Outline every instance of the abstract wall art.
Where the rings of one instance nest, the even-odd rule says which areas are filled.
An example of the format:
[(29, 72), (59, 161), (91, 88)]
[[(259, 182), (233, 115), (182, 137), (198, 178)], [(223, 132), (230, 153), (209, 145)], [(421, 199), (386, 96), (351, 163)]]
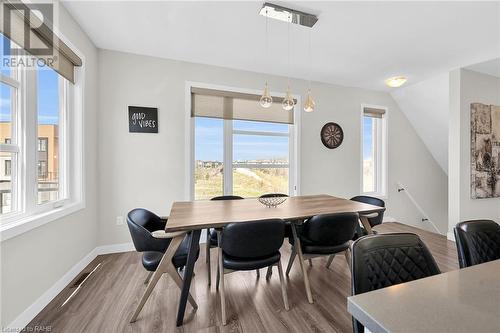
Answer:
[(488, 105), (477, 103), (471, 103), (471, 197), (474, 199), (500, 197), (500, 106)]

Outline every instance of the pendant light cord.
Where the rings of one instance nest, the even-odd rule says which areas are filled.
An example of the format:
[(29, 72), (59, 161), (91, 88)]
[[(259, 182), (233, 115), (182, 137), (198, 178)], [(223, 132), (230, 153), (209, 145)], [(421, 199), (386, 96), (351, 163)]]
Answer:
[(309, 70), (309, 92), (311, 88), (312, 66), (312, 62), (311, 41), (311, 27), (309, 30), (308, 52)]
[(290, 72), (291, 74), (290, 65), (290, 30), (291, 20), (291, 16), (289, 15), (288, 23), (287, 28), (287, 33), (288, 35), (287, 40), (288, 38), (287, 45), (288, 64), (288, 89), (290, 85)]

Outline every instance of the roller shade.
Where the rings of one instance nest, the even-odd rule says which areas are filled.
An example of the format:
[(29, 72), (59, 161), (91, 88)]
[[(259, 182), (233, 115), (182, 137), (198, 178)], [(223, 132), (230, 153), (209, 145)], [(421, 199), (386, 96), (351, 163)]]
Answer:
[(273, 97), (273, 105), (269, 108), (264, 108), (259, 104), (260, 96), (258, 95), (225, 91), (192, 87), (191, 90), (191, 117), (204, 117), (234, 120), (242, 120), (294, 124), (294, 116), (293, 111), (287, 111), (283, 110), (281, 104), (284, 98)]
[[(75, 66), (82, 66), (82, 61), (71, 48), (58, 38), (52, 30), (37, 16), (30, 12), (31, 4), (25, 4), (19, 1), (9, 0), (2, 0), (2, 4), (0, 7), (0, 15), (2, 22), (0, 25), (0, 32), (31, 55), (40, 59), (48, 66), (73, 83), (75, 82), (74, 73)], [(32, 49), (46, 49), (52, 47), (52, 54), (37, 54)], [(29, 48), (26, 47), (25, 38), (29, 38)], [(5, 18), (9, 19), (11, 23), (7, 25)], [(28, 32), (25, 37), (25, 31)]]
[(382, 118), (384, 115), (386, 110), (382, 109), (367, 107), (363, 108), (364, 116), (375, 118)]

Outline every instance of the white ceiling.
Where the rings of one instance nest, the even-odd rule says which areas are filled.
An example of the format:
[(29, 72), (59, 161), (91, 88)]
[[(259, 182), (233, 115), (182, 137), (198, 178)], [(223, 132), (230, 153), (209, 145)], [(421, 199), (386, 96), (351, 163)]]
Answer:
[[(278, 4), (317, 14), (320, 19), (311, 31), (313, 58), (311, 71), (307, 55), (308, 28), (292, 26), (291, 76), (298, 78), (311, 78), (317, 81), (382, 90), (386, 90), (382, 80), (394, 75), (407, 75), (410, 84), (418, 82), (456, 68), (500, 57), (500, 2), (315, 2), (278, 2)], [(265, 56), (265, 18), (257, 14), (263, 2), (216, 2), (74, 1), (64, 1), (64, 5), (99, 48), (108, 49), (279, 75), (287, 75), (287, 23), (270, 20), (270, 45), (269, 56)]]
[(491, 75), (500, 78), (500, 58), (496, 58), (489, 61), (484, 62), (465, 67), (467, 69), (471, 70), (485, 74)]

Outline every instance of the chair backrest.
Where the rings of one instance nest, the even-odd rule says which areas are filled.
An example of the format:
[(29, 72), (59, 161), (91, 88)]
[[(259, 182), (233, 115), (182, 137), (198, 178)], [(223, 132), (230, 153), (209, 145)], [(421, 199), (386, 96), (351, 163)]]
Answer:
[(290, 197), (286, 194), (278, 193), (267, 193), (269, 194), (264, 194), (260, 196), (260, 198), (279, 197)]
[(495, 222), (491, 220), (472, 220), (463, 222), (457, 224), (454, 230), (460, 268), (468, 267), (474, 265), (498, 259), (500, 259), (500, 226)]
[(283, 243), (285, 226), (284, 221), (280, 219), (270, 219), (266, 220), (238, 223), (231, 223), (224, 227), (221, 239), (221, 246), (224, 253), (235, 258), (257, 258), (270, 256), (278, 252)]
[(237, 200), (244, 199), (243, 197), (234, 195), (225, 195), (221, 196), (217, 196), (210, 199), (211, 200), (217, 201), (218, 200)]
[(357, 213), (338, 213), (334, 214), (323, 214), (314, 216), (310, 218), (305, 222), (301, 231), (301, 237), (305, 237), (310, 242), (320, 246), (334, 246), (344, 244), (352, 239), (356, 230), (356, 226), (359, 222), (359, 217)]
[[(383, 234), (371, 235), (360, 238), (351, 244), (351, 274), (352, 294), (355, 295), (382, 288), (438, 274), (440, 271), (434, 259), (426, 246), (417, 235), (409, 233), (394, 233), (392, 234)], [(354, 332), (359, 333), (364, 332), (363, 326), (353, 318), (353, 326)]]
[[(350, 200), (359, 202), (373, 205), (381, 207), (385, 207), (385, 202), (382, 200), (378, 198), (367, 196), (356, 196), (350, 199)], [(384, 212), (382, 211), (378, 212), (378, 216), (376, 217), (370, 218), (368, 219), (371, 227), (373, 227), (377, 225), (382, 223), (383, 219)]]
[(157, 251), (162, 252), (166, 250), (170, 242), (170, 239), (157, 239), (152, 236), (151, 232), (158, 230), (163, 230), (165, 227), (165, 221), (155, 214), (143, 208), (139, 208), (131, 210), (127, 215), (127, 223), (136, 251), (140, 252), (147, 251)]
[(353, 295), (362, 293), (410, 281), (441, 273), (434, 259), (426, 246), (416, 234), (408, 233), (392, 233), (390, 234), (381, 234), (365, 236), (357, 240), (351, 245), (352, 255), (352, 289)]

